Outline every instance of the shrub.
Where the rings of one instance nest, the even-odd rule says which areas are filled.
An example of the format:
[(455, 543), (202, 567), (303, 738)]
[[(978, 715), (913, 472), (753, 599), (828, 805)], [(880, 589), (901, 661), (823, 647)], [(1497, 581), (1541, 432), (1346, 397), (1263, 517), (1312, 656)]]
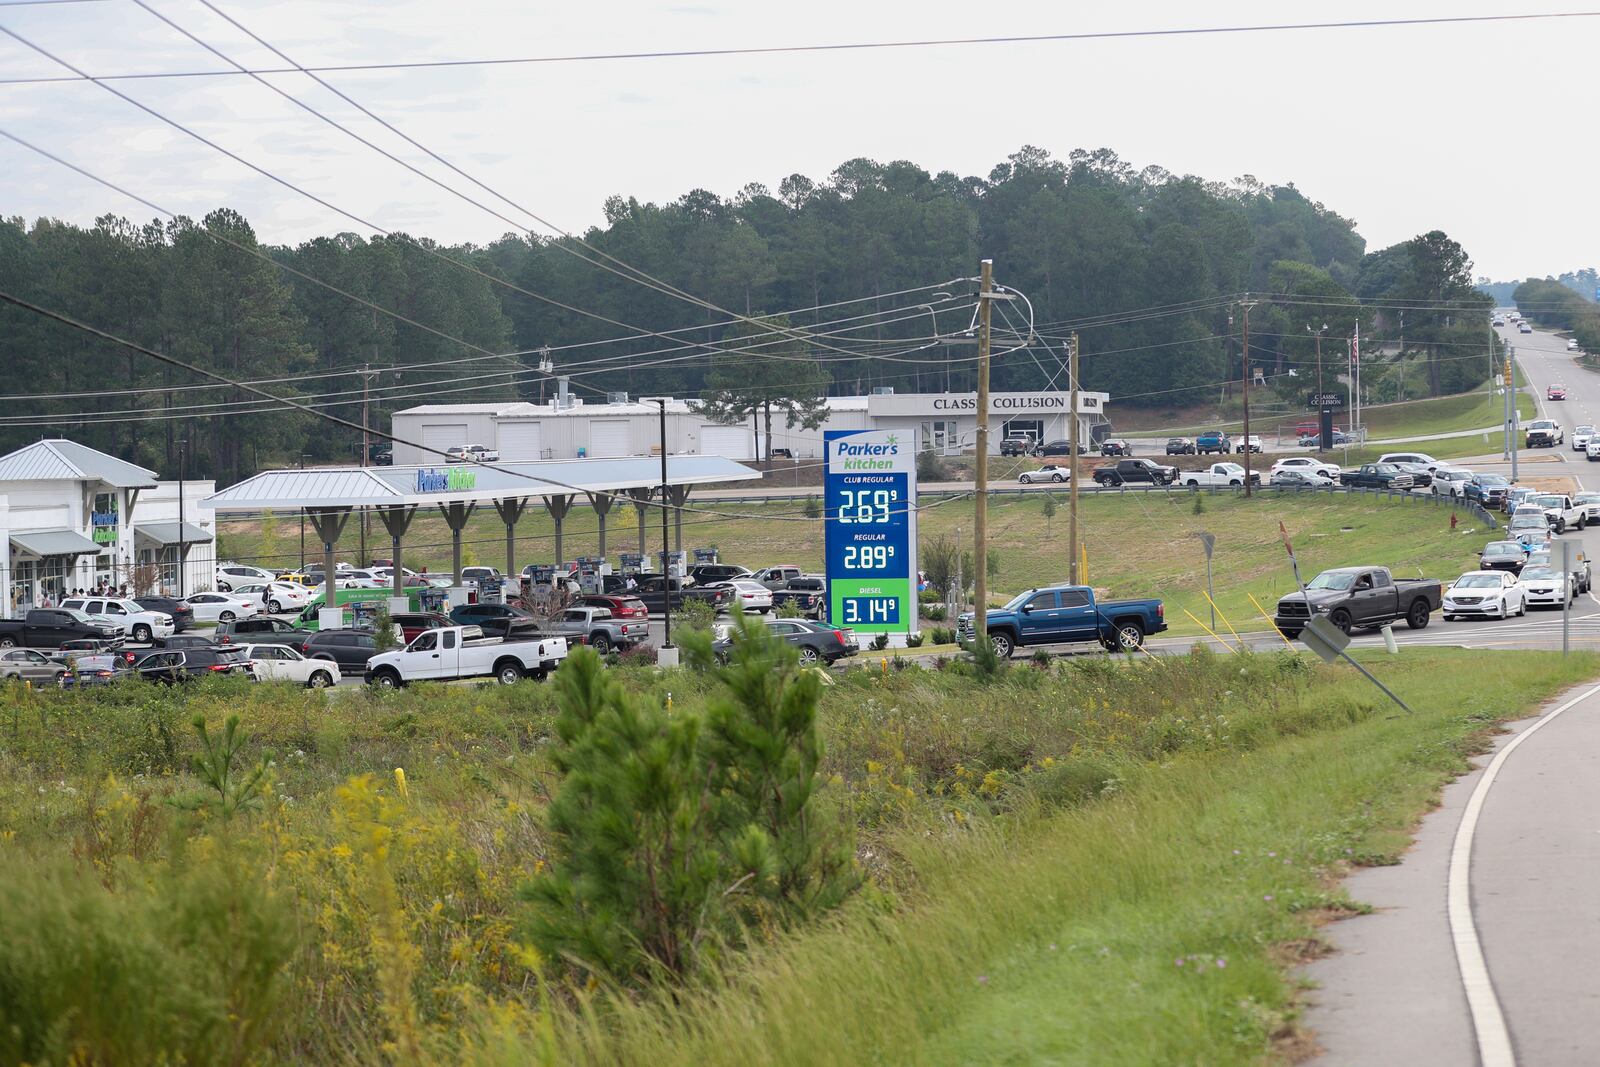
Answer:
[(810, 495), (805, 498), (802, 509), (804, 517), (812, 519), (817, 519), (822, 517), (822, 508), (818, 498), (814, 495)]
[(778, 618), (798, 618), (802, 616), (802, 612), (798, 602), (795, 599), (791, 598), (784, 601), (778, 608), (776, 613)]
[(383, 653), (395, 649), (399, 643), (394, 632), (394, 624), (387, 603), (382, 603), (374, 619), (374, 645), (377, 653)]
[(943, 594), (940, 588), (934, 583), (930, 581), (928, 588), (918, 590), (918, 602), (924, 604), (937, 603), (941, 602), (943, 598)]
[(922, 541), (919, 551), (919, 560), (933, 590), (946, 590), (956, 576), (958, 561), (961, 556), (957, 544), (949, 534), (943, 532)]
[(935, 482), (947, 480), (947, 472), (945, 466), (938, 455), (931, 451), (921, 451), (918, 456), (916, 465), (918, 482)]
[(1194, 497), (1192, 509), (1192, 513), (1198, 515), (1203, 514), (1205, 510), (1204, 503), (1204, 493), (1197, 488), (1194, 492)]
[(912, 648), (922, 647), (924, 640), (924, 635), (920, 633), (908, 634), (907, 641), (907, 647)]
[(955, 642), (955, 632), (953, 628), (935, 627), (931, 629), (931, 639), (934, 645), (940, 645), (951, 644)]
[(675, 621), (686, 630), (696, 630), (709, 631), (715, 623), (717, 610), (710, 604), (700, 600), (686, 600), (676, 612)]
[(874, 636), (870, 644), (870, 648), (874, 651), (881, 651), (887, 648), (889, 639), (887, 633), (879, 633)]
[(922, 608), (921, 613), (924, 618), (933, 621), (944, 621), (947, 617), (945, 605), (936, 603), (926, 605)]
[(1058, 510), (1057, 504), (1053, 494), (1046, 492), (1041, 507), (1041, 514), (1047, 523), (1054, 518)]

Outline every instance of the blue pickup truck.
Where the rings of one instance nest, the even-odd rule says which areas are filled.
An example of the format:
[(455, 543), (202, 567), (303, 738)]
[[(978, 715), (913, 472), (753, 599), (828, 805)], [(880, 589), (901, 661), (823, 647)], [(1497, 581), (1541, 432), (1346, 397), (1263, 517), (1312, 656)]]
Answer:
[[(1018, 646), (1097, 641), (1109, 650), (1130, 650), (1140, 647), (1147, 636), (1166, 630), (1163, 602), (1154, 598), (1097, 602), (1091, 587), (1069, 585), (1027, 590), (1015, 597), (1003, 608), (987, 611), (987, 630), (996, 655), (1007, 659)], [(959, 632), (963, 640), (971, 640), (974, 630), (974, 613), (965, 613), (959, 618)]]

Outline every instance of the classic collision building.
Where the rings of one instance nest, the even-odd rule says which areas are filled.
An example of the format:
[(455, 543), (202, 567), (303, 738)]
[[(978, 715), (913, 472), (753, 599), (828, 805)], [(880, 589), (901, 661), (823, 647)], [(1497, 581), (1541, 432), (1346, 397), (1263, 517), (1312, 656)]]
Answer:
[[(481, 445), (499, 450), (503, 463), (544, 459), (609, 458), (658, 454), (661, 442), (660, 409), (658, 403), (626, 400), (596, 404), (572, 398), (541, 404), (522, 402), (424, 405), (395, 412), (392, 420), (395, 464), (437, 463), (437, 452), (457, 446)], [(971, 450), (975, 439), (977, 402), (975, 393), (913, 394), (882, 392), (867, 396), (827, 398), (828, 417), (814, 430), (786, 427), (782, 411), (773, 411), (772, 448), (789, 450), (795, 458), (820, 458), (824, 431), (846, 429), (918, 429), (927, 446), (948, 454)], [(745, 461), (765, 454), (765, 425), (720, 426), (695, 411), (691, 402), (675, 398), (667, 403), (666, 447), (669, 454), (703, 454)], [(993, 393), (990, 397), (990, 449), (997, 452), (1004, 437), (1028, 435), (1041, 442), (1068, 438), (1068, 392)], [(1110, 432), (1104, 412), (1109, 394), (1080, 391), (1078, 407), (1081, 441), (1098, 441)]]
[(177, 592), (179, 559), (185, 560), (184, 592), (209, 588), (214, 584), (213, 513), (200, 502), (216, 490), (213, 480), (190, 480), (184, 483), (181, 526), (178, 482), (161, 482), (154, 472), (75, 442), (56, 439), (36, 442), (0, 457), (0, 584), (0, 611), (11, 617), (48, 598), (57, 603), (65, 590), (93, 587), (99, 581), (133, 584), (139, 574), (152, 575), (159, 590)]

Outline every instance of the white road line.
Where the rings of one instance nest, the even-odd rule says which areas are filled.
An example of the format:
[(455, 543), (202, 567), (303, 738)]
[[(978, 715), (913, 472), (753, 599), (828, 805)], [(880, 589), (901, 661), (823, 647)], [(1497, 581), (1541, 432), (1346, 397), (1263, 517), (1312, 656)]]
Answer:
[(1466, 805), (1454, 839), (1448, 873), (1448, 914), (1462, 983), (1471, 1013), (1482, 1067), (1515, 1067), (1516, 1058), (1505, 1019), (1487, 966), (1472, 913), (1470, 879), (1472, 851), (1476, 829), (1487, 795), (1504, 763), (1521, 743), (1549, 722), (1600, 691), (1599, 684), (1544, 715), (1501, 749), (1487, 766)]

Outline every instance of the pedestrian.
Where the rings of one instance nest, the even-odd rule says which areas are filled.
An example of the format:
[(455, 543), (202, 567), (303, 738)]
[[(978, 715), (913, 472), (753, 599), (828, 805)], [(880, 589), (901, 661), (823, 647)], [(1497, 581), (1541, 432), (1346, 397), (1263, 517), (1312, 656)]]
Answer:
[(270, 583), (262, 586), (262, 609), (263, 613), (267, 613), (270, 605)]

